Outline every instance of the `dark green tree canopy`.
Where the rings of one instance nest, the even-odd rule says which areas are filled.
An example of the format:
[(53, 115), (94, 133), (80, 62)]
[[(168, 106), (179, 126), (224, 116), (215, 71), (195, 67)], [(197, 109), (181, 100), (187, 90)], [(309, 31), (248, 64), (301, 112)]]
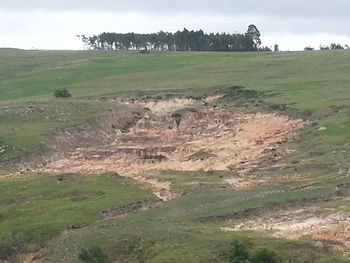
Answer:
[(248, 26), (248, 30), (247, 31), (246, 36), (250, 37), (253, 41), (256, 49), (259, 48), (260, 44), (261, 45), (260, 35), (261, 36), (260, 32), (257, 27), (253, 24), (252, 24)]
[(159, 31), (158, 33), (144, 34), (129, 33), (123, 34), (120, 33), (106, 32), (96, 35), (88, 37), (84, 35), (78, 35), (86, 48), (93, 50), (146, 50), (169, 51), (246, 51), (258, 51), (261, 44), (260, 33), (255, 25), (249, 25), (247, 33), (243, 34), (217, 33), (206, 33), (202, 30), (194, 31), (185, 28), (174, 33)]

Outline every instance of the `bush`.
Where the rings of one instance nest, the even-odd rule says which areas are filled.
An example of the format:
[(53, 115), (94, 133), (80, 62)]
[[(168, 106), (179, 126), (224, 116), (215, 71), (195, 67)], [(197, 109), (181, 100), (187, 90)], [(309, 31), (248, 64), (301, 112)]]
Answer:
[(280, 261), (280, 260), (276, 252), (273, 251), (268, 249), (259, 249), (261, 250), (257, 250), (251, 258), (250, 262), (253, 263), (279, 263)]
[(230, 262), (233, 263), (249, 263), (250, 253), (247, 244), (239, 241), (234, 241), (233, 243), (232, 241), (231, 247), (229, 252), (230, 254)]
[(54, 96), (57, 98), (65, 98), (72, 97), (71, 93), (67, 92), (69, 91), (65, 89), (59, 89), (61, 90), (57, 90), (54, 92)]
[(171, 115), (176, 124), (178, 129), (179, 129), (180, 124), (182, 119), (182, 115), (180, 113), (176, 112)]
[(167, 157), (163, 155), (145, 155), (143, 156), (139, 159), (144, 160), (150, 160), (159, 161), (159, 162), (163, 161), (167, 159)]
[(93, 247), (89, 249), (85, 249), (83, 248), (79, 254), (79, 258), (82, 262), (89, 263), (108, 263), (110, 262), (107, 255), (98, 247)]
[(271, 250), (264, 248), (265, 249), (260, 249), (256, 251), (253, 253), (251, 253), (247, 244), (247, 243), (239, 241), (235, 241), (231, 243), (231, 248), (230, 246), (229, 255), (230, 263), (277, 263), (281, 262), (279, 257), (277, 253)]
[(149, 50), (145, 49), (144, 50), (140, 50), (139, 53), (142, 54), (150, 54), (151, 52)]
[(202, 161), (205, 160), (212, 158), (217, 158), (218, 156), (216, 155), (201, 151), (200, 151), (198, 152), (197, 152), (188, 157), (187, 160), (197, 161), (200, 160)]

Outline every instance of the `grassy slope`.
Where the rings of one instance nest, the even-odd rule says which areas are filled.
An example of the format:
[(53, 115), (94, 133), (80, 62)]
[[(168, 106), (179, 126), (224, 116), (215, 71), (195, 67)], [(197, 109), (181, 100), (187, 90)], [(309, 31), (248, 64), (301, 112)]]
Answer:
[(141, 190), (139, 186), (130, 180), (122, 178), (116, 178), (110, 175), (73, 175), (55, 176), (45, 175), (29, 176), (18, 179), (13, 179), (3, 180), (0, 185), (1, 198), (0, 203), (0, 261), (8, 254), (16, 253), (28, 250), (34, 250), (39, 249), (41, 244), (59, 233), (59, 231), (69, 226), (87, 224), (94, 222), (100, 219), (102, 210), (123, 205), (132, 201), (145, 200), (157, 200), (152, 194), (145, 190)]
[[(340, 168), (346, 169), (350, 167), (350, 143), (348, 135), (350, 131), (349, 84), (350, 51), (340, 51), (277, 53), (157, 53), (146, 55), (135, 53), (101, 52), (47, 52), (25, 51), (0, 51), (0, 60), (5, 62), (0, 64), (0, 145), (9, 145), (8, 151), (0, 157), (4, 159), (22, 155), (40, 143), (41, 139), (53, 129), (78, 123), (99, 115), (112, 106), (107, 103), (99, 102), (93, 98), (133, 91), (179, 92), (185, 95), (201, 94), (215, 88), (241, 85), (253, 90), (270, 91), (279, 95), (263, 99), (265, 103), (286, 104), (301, 111), (308, 110), (312, 113), (309, 117), (314, 123), (287, 146), (299, 150), (282, 160), (291, 170), (268, 172), (270, 176), (291, 172), (296, 168), (309, 179), (304, 184), (314, 184), (322, 188), (293, 191), (299, 183), (274, 184), (242, 191), (224, 190), (212, 190), (187, 186), (185, 182), (200, 180), (209, 184), (221, 183), (219, 176), (205, 175), (191, 179), (191, 175), (171, 173), (164, 175), (176, 180), (175, 187), (185, 191), (186, 195), (150, 211), (138, 213), (117, 221), (97, 222), (68, 236), (54, 238), (58, 228), (76, 223), (85, 223), (84, 215), (93, 215), (94, 220), (102, 209), (141, 197), (132, 195), (140, 190), (135, 189), (126, 195), (111, 191), (109, 197), (101, 201), (103, 205), (90, 206), (89, 200), (80, 202), (78, 217), (71, 217), (69, 210), (77, 205), (64, 194), (51, 197), (46, 195), (48, 189), (59, 192), (66, 191), (51, 182), (52, 176), (0, 182), (0, 200), (13, 200), (17, 202), (37, 196), (45, 196), (20, 206), (7, 202), (0, 212), (1, 227), (8, 243), (16, 237), (30, 247), (37, 247), (48, 238), (53, 238), (47, 245), (52, 262), (77, 262), (77, 254), (81, 248), (98, 243), (115, 259), (119, 258), (133, 262), (217, 262), (218, 257), (225, 261), (225, 253), (230, 240), (249, 236), (255, 247), (268, 246), (279, 250), (286, 260), (296, 258), (301, 262), (342, 262), (339, 255), (333, 255), (332, 251), (315, 249), (312, 242), (266, 239), (250, 233), (229, 234), (218, 232), (218, 228), (226, 222), (198, 222), (199, 218), (216, 215), (224, 215), (264, 205), (268, 210), (275, 201), (283, 207), (287, 200), (315, 198), (334, 194), (335, 186), (348, 181), (346, 174), (339, 174)], [(28, 208), (33, 214), (29, 218), (36, 222), (42, 222), (41, 217), (45, 219), (45, 223), (40, 223), (33, 228), (21, 223), (22, 215), (12, 222), (13, 218), (21, 212)], [(72, 92), (74, 100), (63, 101), (52, 99), (53, 90), (66, 87)], [(56, 210), (45, 207), (42, 202), (52, 207), (50, 201), (61, 206), (64, 220), (57, 222), (53, 219)], [(104, 192), (111, 188), (105, 184), (106, 178), (92, 177)], [(26, 240), (23, 236), (34, 229), (44, 231), (32, 240)], [(79, 183), (73, 186), (72, 191), (80, 191), (87, 186)], [(25, 190), (28, 183), (29, 179), (34, 186), (32, 191)], [(337, 202), (324, 203), (324, 207), (339, 206)], [(345, 187), (342, 194), (348, 196), (349, 190)], [(317, 131), (318, 127), (326, 127), (327, 130)], [(40, 208), (48, 212), (41, 215)], [(40, 236), (47, 237), (40, 241)], [(148, 196), (147, 192), (140, 195)]]
[[(108, 94), (116, 94), (127, 91), (168, 90), (179, 90), (185, 94), (193, 94), (205, 92), (210, 88), (225, 87), (233, 85), (241, 85), (249, 89), (269, 91), (281, 94), (265, 100), (271, 103), (286, 104), (298, 109), (314, 111), (313, 119), (322, 119), (321, 125), (329, 129), (308, 140), (308, 147), (321, 146), (318, 142), (325, 139), (336, 143), (344, 138), (327, 136), (334, 134), (346, 135), (350, 132), (348, 99), (350, 95), (348, 88), (350, 79), (348, 73), (349, 67), (350, 51), (338, 51), (279, 53), (171, 53), (158, 53), (143, 55), (137, 53), (103, 52), (48, 52), (26, 51), (0, 51), (0, 60), (5, 62), (0, 64), (0, 126), (0, 143), (16, 149), (8, 151), (8, 155), (3, 155), (2, 159), (22, 154), (24, 148), (28, 148), (28, 136), (23, 135), (23, 131), (30, 132), (36, 129), (32, 145), (40, 140), (35, 134), (43, 135), (51, 128), (65, 126), (99, 114), (106, 110), (107, 104), (87, 101), (87, 105), (72, 102), (63, 104), (68, 110), (59, 110), (60, 102), (51, 101), (45, 102), (50, 106), (46, 113), (34, 118), (43, 125), (33, 125), (33, 122), (19, 123), (15, 121), (23, 118), (23, 114), (12, 120), (12, 116), (27, 110), (28, 105), (18, 104), (19, 101), (51, 100), (54, 89), (67, 88), (72, 92), (74, 97), (98, 97)], [(56, 111), (56, 117), (50, 118), (51, 111)], [(66, 113), (72, 114), (63, 118), (57, 116)], [(10, 108), (14, 105), (22, 109)], [(9, 113), (7, 107), (12, 109)], [(66, 123), (60, 120), (66, 119)]]
[(51, 134), (54, 129), (82, 123), (88, 120), (93, 119), (101, 115), (109, 109), (118, 110), (124, 108), (119, 106), (95, 101), (65, 100), (48, 100), (11, 103), (0, 107), (0, 146), (5, 146), (5, 152), (0, 155), (0, 161), (22, 156), (26, 154), (31, 154), (34, 149), (38, 146), (45, 137)]

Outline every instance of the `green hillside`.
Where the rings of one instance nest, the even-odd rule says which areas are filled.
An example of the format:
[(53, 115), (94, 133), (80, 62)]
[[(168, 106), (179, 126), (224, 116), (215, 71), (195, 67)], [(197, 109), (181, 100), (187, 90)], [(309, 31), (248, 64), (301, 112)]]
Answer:
[[(273, 236), (245, 229), (228, 233), (221, 229), (246, 219), (255, 220), (280, 214), (284, 211), (310, 210), (317, 217), (349, 213), (350, 181), (350, 51), (345, 50), (301, 52), (257, 53), (155, 52), (148, 54), (132, 52), (86, 51), (42, 51), (0, 50), (0, 262), (79, 262), (79, 252), (97, 245), (114, 262), (230, 262), (231, 241), (244, 241), (252, 252), (265, 248), (276, 251), (280, 262), (310, 263), (349, 262), (350, 249), (340, 241), (304, 236), (298, 239)], [(163, 170), (156, 174), (143, 172), (145, 178), (171, 182), (171, 190), (182, 194), (169, 201), (160, 202), (145, 183), (105, 172), (84, 174), (78, 172), (62, 173), (58, 171), (46, 172), (25, 167), (30, 162), (49, 155), (57, 135), (68, 129), (93, 132), (93, 136), (70, 142), (67, 134), (67, 151), (86, 146), (93, 147), (102, 142), (104, 119), (111, 115), (132, 116), (121, 129), (129, 131), (144, 112), (133, 106), (117, 103), (116, 97), (122, 100), (163, 100), (175, 98), (193, 98), (199, 100), (216, 95), (224, 96), (208, 105), (237, 113), (271, 112), (305, 120), (305, 126), (296, 132), (293, 138), (281, 142), (278, 149), (267, 153), (268, 158), (277, 154), (282, 157), (272, 162), (264, 161), (263, 166), (249, 174), (249, 180), (258, 182), (244, 188), (227, 187), (224, 180), (240, 176), (238, 171), (181, 171)], [(117, 208), (125, 213), (104, 221), (104, 211)], [(72, 94), (72, 98), (62, 99), (53, 96), (55, 90), (64, 88)], [(42, 261), (22, 261), (32, 252)], [(133, 207), (141, 202), (156, 204), (149, 207)], [(61, 149), (58, 142), (55, 149)]]

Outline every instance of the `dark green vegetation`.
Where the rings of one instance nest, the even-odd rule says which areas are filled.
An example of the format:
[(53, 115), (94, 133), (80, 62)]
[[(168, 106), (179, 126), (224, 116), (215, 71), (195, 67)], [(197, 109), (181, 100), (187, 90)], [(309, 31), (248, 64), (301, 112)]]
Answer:
[(91, 263), (106, 263), (110, 262), (108, 259), (108, 255), (104, 254), (102, 250), (98, 247), (93, 247), (89, 249), (82, 249), (81, 253), (79, 254), (79, 258), (82, 262)]
[[(350, 262), (339, 251), (335, 251), (327, 241), (322, 248), (316, 247), (314, 240), (301, 240), (297, 241), (271, 238), (252, 232), (225, 233), (218, 229), (223, 226), (229, 226), (236, 220), (247, 217), (254, 218), (280, 209), (295, 208), (311, 205), (338, 210), (347, 209), (350, 192), (348, 169), (350, 165), (350, 91), (350, 51), (274, 53), (156, 53), (147, 54), (99, 51), (91, 52), (57, 52), (0, 50), (0, 146), (1, 174), (13, 169), (11, 165), (17, 158), (37, 153), (42, 140), (50, 138), (56, 129), (87, 122), (111, 110), (118, 111), (124, 109), (107, 100), (114, 97), (143, 98), (167, 98), (177, 96), (201, 98), (206, 95), (224, 95), (216, 104), (231, 110), (246, 111), (274, 111), (311, 121), (295, 138), (280, 146), (295, 150), (278, 162), (282, 168), (257, 171), (258, 176), (276, 177), (297, 172), (306, 179), (256, 185), (240, 191), (225, 187), (222, 179), (235, 175), (227, 172), (163, 172), (162, 179), (172, 181), (172, 188), (184, 192), (181, 197), (145, 211), (135, 211), (126, 217), (113, 220), (102, 220), (102, 211), (145, 200), (156, 201), (156, 197), (131, 180), (109, 175), (88, 175), (28, 174), (8, 179), (0, 178), (0, 260), (13, 260), (19, 254), (40, 249), (40, 254), (52, 262), (80, 262), (79, 255), (84, 248), (91, 257), (89, 249), (98, 245), (112, 262), (230, 262), (230, 245), (233, 240), (246, 240), (253, 251), (277, 251), (280, 262), (313, 262), (317, 263)], [(53, 98), (54, 90), (67, 89), (75, 96), (64, 100)]]
[[(180, 30), (175, 33), (165, 32), (161, 31), (157, 33), (147, 34), (142, 34), (128, 33), (124, 34), (118, 33), (104, 33), (88, 37), (84, 35), (78, 36), (87, 48), (93, 50), (141, 50), (141, 54), (147, 54), (148, 50), (157, 51), (224, 51), (228, 52), (237, 51), (258, 51), (261, 44), (259, 31), (255, 25), (249, 25), (247, 32), (244, 34), (212, 33), (208, 34), (203, 32), (203, 30), (194, 31), (190, 31), (185, 28), (181, 31)], [(271, 51), (267, 47), (264, 51)]]
[(61, 89), (63, 90), (57, 90), (54, 92), (54, 96), (57, 98), (68, 98), (73, 96), (65, 89)]
[(256, 251), (252, 254), (252, 253), (249, 249), (247, 244), (236, 240), (232, 243), (230, 251), (230, 255), (231, 263), (276, 263), (280, 262), (280, 260), (276, 252), (271, 250), (265, 249), (260, 249)]

